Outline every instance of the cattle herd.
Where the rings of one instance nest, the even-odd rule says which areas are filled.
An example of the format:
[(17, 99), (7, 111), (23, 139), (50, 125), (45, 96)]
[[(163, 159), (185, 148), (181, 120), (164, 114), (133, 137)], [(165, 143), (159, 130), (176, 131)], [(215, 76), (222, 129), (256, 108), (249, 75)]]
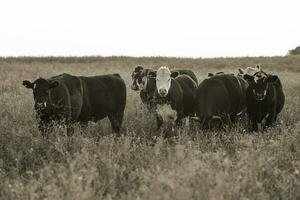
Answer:
[[(162, 66), (157, 70), (136, 66), (132, 73), (132, 82), (131, 89), (139, 93), (142, 102), (147, 108), (149, 112), (155, 114), (158, 130), (165, 123), (172, 124), (173, 127), (181, 127), (184, 118), (194, 121), (193, 125), (205, 130), (215, 128), (219, 129), (230, 128), (240, 116), (247, 116), (249, 123), (250, 131), (260, 131), (264, 128), (271, 126), (276, 120), (284, 105), (285, 99), (280, 79), (275, 75), (264, 72), (259, 65), (254, 68), (250, 67), (243, 69), (239, 68), (237, 74), (228, 74), (221, 72), (215, 74), (209, 73), (207, 78), (199, 83), (194, 72), (187, 69), (170, 70), (167, 66)], [(25, 87), (33, 90), (33, 94), (37, 116), (39, 120), (39, 128), (43, 135), (53, 124), (62, 122), (67, 125), (67, 134), (72, 135), (72, 123), (78, 123), (85, 127), (89, 121), (97, 121), (107, 117), (110, 121), (113, 131), (120, 134), (126, 102), (126, 84), (119, 74), (114, 74), (88, 77), (63, 74), (48, 79), (40, 78), (32, 82), (26, 80), (22, 82)]]

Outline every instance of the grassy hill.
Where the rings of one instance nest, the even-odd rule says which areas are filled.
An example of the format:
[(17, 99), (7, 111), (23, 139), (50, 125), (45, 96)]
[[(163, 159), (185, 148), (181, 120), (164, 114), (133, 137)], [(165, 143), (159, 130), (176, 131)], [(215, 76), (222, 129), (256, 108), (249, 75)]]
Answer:
[[(134, 58), (130, 57), (52, 57), (34, 58), (30, 57), (10, 58), (0, 58), (0, 188), (0, 199), (165, 199), (300, 199), (300, 56), (286, 56), (288, 57), (224, 58), (202, 59), (153, 57)], [(286, 96), (286, 103), (275, 126), (262, 133), (250, 133), (245, 129), (246, 121), (241, 121), (229, 132), (196, 132), (187, 127), (183, 127), (176, 136), (164, 140), (155, 126), (155, 117), (148, 113), (142, 104), (138, 94), (130, 90), (131, 78), (131, 71), (135, 65), (140, 64), (149, 67), (157, 68), (163, 64), (174, 68), (188, 68), (194, 70), (199, 80), (206, 78), (208, 72), (224, 71), (236, 73), (238, 67), (254, 66), (259, 63), (269, 73), (276, 74), (281, 78)], [(127, 85), (128, 94), (123, 129), (124, 136), (117, 139), (111, 131), (110, 125), (106, 119), (98, 123), (90, 123), (86, 130), (75, 126), (75, 136), (68, 138), (64, 127), (57, 127), (49, 134), (49, 138), (42, 138), (38, 131), (33, 106), (32, 91), (23, 87), (21, 83), (24, 79), (34, 80), (39, 77), (47, 78), (61, 73), (70, 73), (76, 75), (94, 75), (112, 73), (120, 73)]]

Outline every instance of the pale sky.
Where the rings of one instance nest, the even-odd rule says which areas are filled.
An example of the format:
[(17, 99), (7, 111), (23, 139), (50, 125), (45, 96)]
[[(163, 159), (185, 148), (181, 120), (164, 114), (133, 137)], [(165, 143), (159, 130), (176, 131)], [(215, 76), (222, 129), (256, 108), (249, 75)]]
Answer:
[(184, 0), (180, 1), (174, 0), (125, 0), (0, 0), (0, 56), (81, 56), (95, 55), (108, 56), (115, 55), (138, 56), (165, 56), (188, 57), (215, 57), (262, 56), (285, 55), (288, 50), (300, 45), (300, 0), (194, 0)]

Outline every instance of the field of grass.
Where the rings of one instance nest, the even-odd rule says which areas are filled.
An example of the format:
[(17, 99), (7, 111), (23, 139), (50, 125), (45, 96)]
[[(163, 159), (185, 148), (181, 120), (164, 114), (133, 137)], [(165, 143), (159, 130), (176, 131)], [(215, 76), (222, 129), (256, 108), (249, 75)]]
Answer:
[[(112, 57), (58, 58), (0, 58), (0, 199), (129, 199), (163, 199), (179, 199), (296, 199), (300, 199), (300, 56), (290, 56), (286, 57), (230, 58), (209, 59), (147, 58)], [(184, 126), (173, 138), (164, 139), (156, 129), (155, 118), (147, 112), (137, 94), (130, 89), (132, 67), (138, 64), (156, 68), (163, 64), (173, 68), (186, 68), (194, 70), (201, 82), (209, 72), (223, 71), (228, 72), (236, 72), (238, 67), (254, 66), (259, 63), (268, 72), (279, 75), (282, 81), (286, 98), (286, 103), (276, 125), (263, 133), (250, 133), (244, 130), (245, 122), (239, 122), (231, 132), (195, 132)], [(50, 133), (49, 138), (43, 138), (38, 132), (33, 105), (32, 91), (22, 87), (22, 79), (34, 80), (39, 77), (47, 78), (64, 72), (79, 75), (95, 75), (111, 73), (120, 73), (125, 80), (128, 92), (127, 103), (122, 131), (125, 135), (117, 139), (112, 132), (107, 119), (97, 123), (90, 123), (86, 130), (75, 127), (75, 135), (70, 138), (66, 136), (66, 129), (58, 127)]]

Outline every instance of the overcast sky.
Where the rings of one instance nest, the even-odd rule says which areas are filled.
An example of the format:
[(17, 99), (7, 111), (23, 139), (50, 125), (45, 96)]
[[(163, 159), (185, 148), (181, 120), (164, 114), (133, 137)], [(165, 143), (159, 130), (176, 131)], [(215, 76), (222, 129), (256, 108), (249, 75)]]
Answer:
[(63, 56), (100, 55), (104, 56), (117, 55), (140, 56), (168, 56), (191, 57), (211, 57), (262, 56), (285, 55), (289, 49), (294, 48), (300, 44), (300, 0), (203, 0), (185, 0), (179, 1), (171, 0), (49, 0), (0, 0), (0, 56)]

